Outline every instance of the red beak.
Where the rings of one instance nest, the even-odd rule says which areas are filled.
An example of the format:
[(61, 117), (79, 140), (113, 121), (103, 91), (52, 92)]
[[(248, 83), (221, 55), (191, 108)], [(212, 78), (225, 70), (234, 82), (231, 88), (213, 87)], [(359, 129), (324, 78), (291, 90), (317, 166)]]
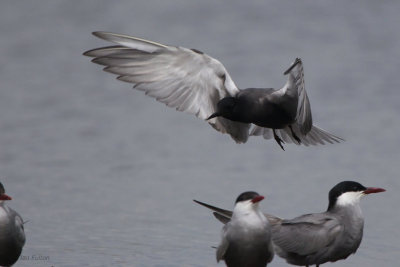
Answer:
[(264, 198), (265, 197), (260, 195), (255, 197), (251, 200), (252, 202), (253, 203), (257, 203), (264, 199)]
[(366, 194), (377, 193), (381, 192), (385, 192), (386, 190), (382, 188), (373, 187), (369, 187), (362, 193)]
[(0, 196), (0, 200), (12, 200), (12, 198), (6, 194), (5, 193), (1, 195)]

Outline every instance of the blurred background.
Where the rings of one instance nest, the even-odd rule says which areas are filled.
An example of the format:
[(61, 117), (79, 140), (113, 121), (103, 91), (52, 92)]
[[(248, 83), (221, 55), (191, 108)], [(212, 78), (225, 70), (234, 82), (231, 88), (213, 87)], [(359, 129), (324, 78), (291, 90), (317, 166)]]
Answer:
[[(355, 180), (365, 185), (387, 188), (387, 193), (367, 196), (361, 203), (365, 218), (364, 237), (358, 252), (344, 261), (336, 262), (333, 266), (397, 266), (400, 248), (399, 176), (400, 112), (400, 32), (399, 1), (285, 1), (171, 0), (121, 1), (91, 0), (79, 1), (46, 0), (42, 1), (1, 1), (0, 13), (0, 178), (13, 200), (7, 203), (27, 220), (26, 229), (27, 241), (20, 259), (15, 266), (216, 266), (214, 246), (219, 245), (221, 225), (206, 209), (191, 202), (195, 199), (231, 209), (238, 194), (253, 189), (267, 197), (261, 204), (264, 211), (286, 218), (292, 218), (300, 214), (324, 211), (328, 204), (328, 191), (341, 180)], [(110, 44), (92, 36), (90, 32), (100, 30), (128, 34), (166, 44), (196, 48), (220, 60), (229, 72), (238, 87), (281, 87), (286, 80), (282, 73), (297, 56), (303, 58), (306, 85), (316, 125), (347, 140), (340, 144), (311, 147), (288, 144), (283, 152), (274, 141), (252, 136), (246, 144), (238, 145), (227, 135), (220, 134), (195, 116), (178, 112), (132, 89), (130, 84), (120, 82), (82, 55), (83, 51)], [(286, 262), (276, 256), (271, 266), (286, 266)]]

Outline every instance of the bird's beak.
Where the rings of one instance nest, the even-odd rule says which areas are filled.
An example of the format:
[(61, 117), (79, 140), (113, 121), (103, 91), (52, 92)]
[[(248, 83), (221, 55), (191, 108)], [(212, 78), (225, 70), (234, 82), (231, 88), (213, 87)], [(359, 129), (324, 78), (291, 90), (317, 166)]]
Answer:
[(216, 117), (220, 116), (221, 115), (217, 112), (214, 113), (207, 118), (206, 120), (209, 120)]
[(368, 187), (367, 189), (362, 192), (365, 194), (369, 194), (374, 193), (385, 192), (386, 190), (382, 188), (372, 187)]
[(251, 203), (255, 203), (254, 204), (259, 202), (263, 200), (264, 198), (265, 197), (260, 195), (255, 197), (251, 200), (253, 202)]
[(284, 75), (287, 75), (297, 64), (301, 63), (301, 59), (300, 58), (296, 58), (294, 62), (284, 73)]
[(5, 193), (1, 195), (0, 196), (0, 200), (12, 200), (12, 198), (6, 194)]

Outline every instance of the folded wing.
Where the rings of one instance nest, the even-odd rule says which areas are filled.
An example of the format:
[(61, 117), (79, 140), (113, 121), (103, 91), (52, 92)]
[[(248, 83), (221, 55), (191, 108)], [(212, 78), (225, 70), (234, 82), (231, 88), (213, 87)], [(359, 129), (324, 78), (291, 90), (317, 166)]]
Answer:
[(279, 248), (277, 253), (284, 257), (284, 253), (294, 253), (298, 255), (305, 256), (315, 253), (324, 249), (335, 240), (343, 229), (343, 226), (334, 217), (324, 216), (321, 214), (307, 214), (291, 220), (283, 220), (280, 224), (272, 225), (273, 239), (274, 244)]

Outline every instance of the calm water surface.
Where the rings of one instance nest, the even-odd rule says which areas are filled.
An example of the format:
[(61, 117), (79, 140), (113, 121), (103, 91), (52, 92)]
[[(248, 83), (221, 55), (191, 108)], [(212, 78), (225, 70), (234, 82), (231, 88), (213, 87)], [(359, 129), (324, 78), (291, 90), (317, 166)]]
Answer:
[[(344, 261), (337, 262), (333, 266), (398, 266), (400, 246), (399, 178), (400, 112), (400, 65), (399, 2), (391, 1), (317, 1), (216, 1), (92, 1), (5, 1), (0, 6), (0, 176), (8, 193), (15, 199), (8, 203), (28, 221), (26, 225), (27, 242), (17, 266), (216, 266), (214, 246), (218, 244), (221, 226), (207, 210), (192, 203), (193, 198), (232, 209), (234, 199), (243, 191), (255, 190), (267, 196), (261, 205), (264, 210), (282, 217), (290, 218), (305, 213), (325, 210), (327, 206), (327, 193), (332, 186), (343, 180), (356, 180), (366, 185), (386, 188), (387, 192), (366, 197), (361, 203), (366, 218), (364, 239), (357, 253)], [(343, 144), (312, 147), (287, 145), (284, 153), (275, 142), (252, 137), (245, 145), (237, 145), (228, 136), (220, 134), (194, 116), (177, 112), (131, 89), (131, 85), (117, 81), (80, 54), (86, 50), (106, 44), (90, 35), (95, 29), (129, 34), (164, 43), (200, 49), (222, 61), (239, 87), (281, 87), (286, 80), (282, 73), (296, 57), (301, 57), (305, 65), (305, 78), (316, 124), (346, 139)], [(276, 257), (271, 266), (287, 266), (284, 261)]]

